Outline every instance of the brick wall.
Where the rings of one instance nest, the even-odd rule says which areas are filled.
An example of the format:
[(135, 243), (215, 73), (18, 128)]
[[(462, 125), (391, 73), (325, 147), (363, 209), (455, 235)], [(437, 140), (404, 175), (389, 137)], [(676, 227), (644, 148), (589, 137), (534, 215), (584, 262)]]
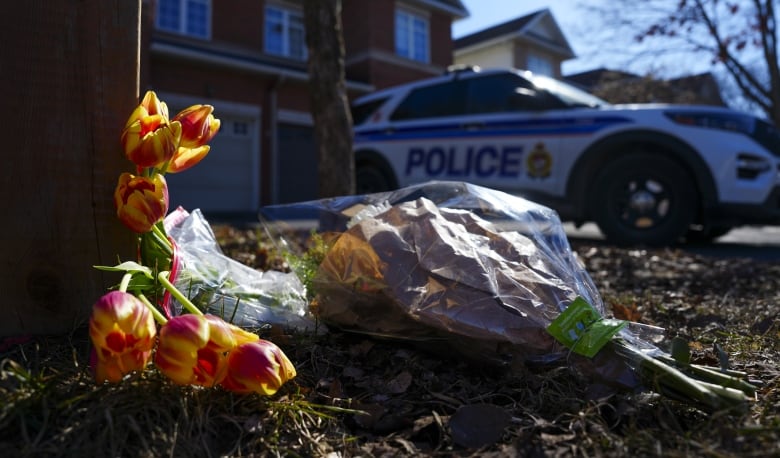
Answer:
[(429, 17), (430, 51), (430, 63), (424, 64), (404, 59), (395, 55), (395, 11), (397, 2), (393, 0), (344, 0), (342, 13), (347, 65), (346, 72), (349, 79), (368, 83), (373, 85), (378, 89), (436, 75), (452, 64), (453, 58), (452, 54), (453, 48), (451, 36), (451, 18), (447, 14), (437, 11), (432, 11)]
[(250, 0), (232, 0), (228, 1), (212, 1), (212, 38), (216, 41), (222, 41), (253, 48), (258, 50), (262, 49), (264, 1)]

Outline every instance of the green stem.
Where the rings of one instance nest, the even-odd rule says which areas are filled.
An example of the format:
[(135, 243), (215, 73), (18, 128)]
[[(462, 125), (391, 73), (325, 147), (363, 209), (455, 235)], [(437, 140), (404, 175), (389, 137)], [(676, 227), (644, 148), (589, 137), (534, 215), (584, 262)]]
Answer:
[(644, 378), (651, 388), (661, 394), (675, 395), (674, 392), (679, 392), (684, 398), (704, 405), (711, 409), (717, 409), (720, 405), (720, 401), (716, 395), (703, 384), (688, 377), (677, 369), (645, 354), (619, 339), (613, 340), (619, 350), (621, 350), (638, 364), (640, 369), (640, 377)]
[(199, 309), (182, 293), (168, 280), (169, 271), (163, 271), (158, 274), (158, 279), (177, 301), (178, 300), (187, 311), (193, 314), (199, 315), (203, 315), (203, 312)]
[(171, 161), (169, 160), (165, 162), (162, 167), (157, 170), (157, 173), (161, 174), (159, 175), (164, 175), (166, 174), (169, 167)]
[(712, 369), (708, 367), (690, 364), (681, 364), (672, 358), (663, 356), (658, 358), (670, 365), (674, 365), (684, 372), (688, 372), (693, 377), (704, 382), (712, 383), (724, 387), (733, 388), (741, 391), (748, 396), (754, 396), (757, 390), (755, 386), (735, 376)]
[(162, 314), (142, 293), (138, 293), (137, 297), (144, 303), (151, 312), (155, 320), (158, 324), (163, 325), (167, 323), (167, 320)]
[(119, 291), (124, 292), (126, 292), (133, 275), (131, 272), (126, 272), (128, 273), (125, 273), (120, 283), (119, 287)]
[(158, 244), (165, 248), (167, 256), (172, 256), (173, 252), (173, 247), (172, 249), (171, 243), (168, 239), (167, 235), (160, 229), (159, 224), (152, 225), (152, 231), (154, 235), (160, 243)]

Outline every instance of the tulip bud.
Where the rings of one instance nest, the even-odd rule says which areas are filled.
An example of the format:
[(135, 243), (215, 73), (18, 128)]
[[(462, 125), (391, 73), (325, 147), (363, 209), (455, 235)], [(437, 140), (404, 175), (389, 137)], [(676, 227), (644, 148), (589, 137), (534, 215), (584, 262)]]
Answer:
[(94, 346), (93, 371), (98, 382), (108, 381), (116, 383), (125, 375), (134, 370), (142, 370), (149, 361), (156, 334), (156, 327), (153, 316), (146, 306), (132, 294), (113, 290), (100, 298), (93, 307), (89, 325), (89, 335)]
[(195, 148), (206, 144), (215, 136), (219, 129), (220, 125), (220, 120), (215, 118), (212, 113), (214, 108), (209, 105), (194, 105), (182, 110), (172, 119), (181, 123), (182, 128), (180, 146), (187, 148)]
[(140, 105), (142, 107), (146, 110), (149, 115), (155, 115), (160, 114), (167, 122), (168, 118), (168, 109), (167, 104), (159, 99), (154, 91), (147, 91)]
[(166, 181), (162, 175), (158, 174), (151, 178), (124, 173), (120, 175), (114, 195), (114, 200), (118, 218), (131, 230), (138, 233), (145, 233), (150, 231), (155, 224), (163, 219), (167, 213), (169, 204), (168, 190)]
[(213, 107), (209, 105), (194, 105), (183, 110), (174, 117), (174, 122), (178, 122), (182, 125), (181, 139), (179, 147), (173, 156), (167, 170), (171, 173), (176, 173), (188, 169), (201, 161), (210, 151), (210, 147), (206, 145), (218, 132), (221, 122), (212, 115)]
[(237, 347), (228, 355), (228, 367), (227, 374), (221, 385), (226, 389), (239, 393), (247, 393), (254, 392), (266, 395), (273, 395), (285, 383), (297, 375), (295, 368), (281, 349), (270, 341), (260, 340), (244, 344)]
[(226, 354), (239, 344), (258, 339), (256, 335), (247, 332), (227, 323), (215, 316), (187, 314), (172, 318), (161, 328), (155, 362), (160, 371), (176, 383), (182, 385), (192, 384), (202, 386), (213, 386), (221, 382), (226, 373), (227, 365)]
[(139, 167), (153, 167), (161, 165), (172, 158), (178, 147), (182, 131), (182, 125), (177, 121), (169, 122), (167, 104), (158, 100), (154, 92), (148, 91), (142, 102), (133, 112), (129, 118), (121, 135), (121, 140), (126, 156)]

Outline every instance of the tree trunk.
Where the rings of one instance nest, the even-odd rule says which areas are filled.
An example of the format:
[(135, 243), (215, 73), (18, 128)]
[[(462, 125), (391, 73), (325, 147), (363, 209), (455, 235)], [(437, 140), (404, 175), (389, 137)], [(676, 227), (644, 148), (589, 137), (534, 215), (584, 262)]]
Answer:
[(140, 0), (29, 0), (5, 3), (1, 20), (5, 39), (0, 51), (0, 85), (4, 90), (1, 120), (5, 136), (2, 150), (4, 173), (0, 185), (4, 223), (0, 227), (3, 261), (0, 279), (1, 303), (0, 336), (68, 332), (87, 320), (92, 305), (120, 277), (94, 269), (93, 265), (116, 265), (118, 257), (134, 259), (134, 238), (117, 220), (113, 206), (113, 191), (120, 173), (132, 167), (122, 153), (119, 136), (127, 118), (138, 102), (138, 65)]
[(319, 196), (323, 198), (355, 193), (354, 161), (352, 151), (352, 121), (345, 87), (344, 48), (340, 17), (341, 7), (341, 0), (304, 0), (304, 19), (308, 52), (309, 85), (311, 109), (314, 122), (315, 138), (318, 150), (318, 162)]

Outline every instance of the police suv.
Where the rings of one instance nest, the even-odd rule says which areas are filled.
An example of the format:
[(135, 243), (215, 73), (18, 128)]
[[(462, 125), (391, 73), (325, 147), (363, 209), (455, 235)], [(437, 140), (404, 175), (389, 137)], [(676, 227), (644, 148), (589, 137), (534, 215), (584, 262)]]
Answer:
[(725, 108), (687, 105), (612, 105), (557, 80), (524, 71), (470, 68), (454, 70), (438, 77), (379, 91), (355, 100), (353, 110), (356, 179), (359, 193), (379, 192), (431, 180), (464, 181), (520, 195), (555, 209), (563, 219), (580, 223), (594, 220), (608, 239), (621, 244), (667, 244), (683, 240), (710, 240), (741, 224), (776, 224), (780, 219), (780, 130), (761, 119)]

